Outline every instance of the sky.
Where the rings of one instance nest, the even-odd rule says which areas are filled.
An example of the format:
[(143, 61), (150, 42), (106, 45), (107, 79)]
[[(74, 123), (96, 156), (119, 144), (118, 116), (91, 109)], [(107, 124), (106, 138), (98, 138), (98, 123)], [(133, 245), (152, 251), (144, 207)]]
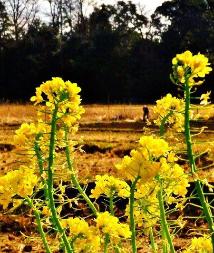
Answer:
[[(131, 1), (137, 5), (144, 6), (145, 8), (145, 12), (146, 16), (150, 16), (150, 14), (152, 14), (158, 6), (159, 6), (164, 2), (167, 0), (131, 0)], [(47, 1), (41, 0), (40, 1), (40, 5), (42, 12), (47, 13), (49, 10), (49, 5)], [(115, 4), (115, 3), (120, 0), (97, 0), (95, 1), (99, 4), (105, 3), (103, 4)], [(125, 0), (123, 1), (128, 2), (129, 0)], [(89, 10), (88, 10), (89, 12), (91, 11)]]
[[(161, 5), (162, 3), (166, 1), (167, 0), (132, 0), (133, 3), (138, 4), (140, 3), (141, 6), (145, 6), (145, 11), (149, 14), (153, 13), (157, 7)], [(98, 2), (108, 4), (113, 4), (117, 2), (119, 0), (98, 0)], [(130, 0), (125, 0), (123, 1), (127, 2)]]

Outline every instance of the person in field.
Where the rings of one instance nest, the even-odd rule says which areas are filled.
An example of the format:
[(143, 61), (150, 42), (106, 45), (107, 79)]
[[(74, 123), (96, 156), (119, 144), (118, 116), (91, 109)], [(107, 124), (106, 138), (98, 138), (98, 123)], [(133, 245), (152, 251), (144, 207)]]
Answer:
[(144, 105), (143, 108), (143, 121), (145, 121), (149, 119), (149, 109), (147, 105)]

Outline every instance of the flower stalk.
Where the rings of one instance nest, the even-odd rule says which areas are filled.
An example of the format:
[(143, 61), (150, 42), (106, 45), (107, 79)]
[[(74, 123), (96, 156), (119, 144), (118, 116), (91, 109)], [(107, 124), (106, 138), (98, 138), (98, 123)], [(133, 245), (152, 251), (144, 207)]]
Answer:
[(157, 249), (156, 246), (157, 248), (154, 237), (153, 229), (152, 226), (149, 230), (149, 235), (150, 243), (152, 250), (153, 253), (157, 253)]
[(109, 202), (109, 207), (111, 215), (114, 216), (114, 199), (113, 201), (114, 197), (113, 192), (112, 190), (110, 195)]
[(35, 138), (34, 146), (34, 150), (36, 155), (39, 169), (40, 175), (42, 175), (43, 171), (43, 161), (42, 156), (40, 150), (39, 143), (38, 143), (41, 136), (41, 134), (37, 134)]
[(173, 253), (175, 253), (175, 251), (171, 236), (170, 234), (168, 225), (165, 212), (164, 204), (163, 193), (163, 189), (161, 179), (159, 179), (159, 184), (160, 188), (157, 195), (158, 200), (159, 204), (160, 213), (161, 227), (163, 240), (164, 242), (165, 238), (166, 238), (170, 248), (170, 252)]
[(46, 253), (50, 253), (52, 252), (48, 244), (46, 237), (46, 235), (43, 229), (40, 215), (39, 211), (33, 206), (33, 204), (32, 200), (28, 197), (27, 196), (26, 200), (29, 205), (33, 210), (34, 215), (35, 215), (37, 226), (37, 228), (41, 237)]
[(160, 127), (159, 128), (160, 136), (163, 137), (165, 133), (166, 129), (165, 131), (165, 125), (170, 116), (173, 115), (173, 111), (171, 109), (170, 111), (161, 121)]
[[(197, 168), (195, 162), (195, 158), (193, 153), (191, 136), (190, 127), (190, 97), (191, 99), (190, 93), (191, 89), (189, 85), (188, 78), (189, 77), (186, 77), (185, 86), (185, 91), (184, 89), (185, 95), (185, 137), (187, 149), (188, 158), (191, 170), (191, 173), (193, 177), (197, 172)], [(212, 214), (210, 207), (205, 198), (200, 179), (196, 179), (195, 183), (197, 194), (200, 200), (208, 225), (210, 231), (213, 248), (214, 248), (214, 224)]]
[(41, 134), (38, 134), (35, 139), (34, 145), (34, 149), (37, 159), (39, 170), (40, 175), (44, 184), (44, 192), (46, 200), (48, 200), (47, 185), (47, 184), (43, 178), (42, 177), (42, 176), (44, 169), (42, 154), (41, 153), (39, 144), (39, 140), (41, 136)]
[(104, 253), (107, 253), (108, 251), (108, 246), (110, 242), (110, 236), (107, 232), (107, 234), (105, 234), (104, 245)]
[(132, 253), (137, 253), (136, 238), (136, 228), (134, 214), (134, 202), (135, 198), (134, 193), (135, 193), (136, 185), (139, 179), (140, 179), (140, 175), (139, 177), (138, 175), (132, 183), (130, 190), (130, 229), (132, 234), (131, 235), (131, 239)]
[(57, 117), (58, 107), (56, 103), (52, 116), (51, 125), (50, 141), (49, 146), (48, 169), (47, 174), (48, 177), (47, 182), (47, 195), (49, 203), (49, 207), (52, 215), (52, 220), (53, 224), (58, 231), (62, 237), (62, 240), (64, 245), (67, 252), (68, 253), (73, 253), (73, 251), (66, 234), (59, 220), (59, 218), (56, 210), (54, 197), (53, 194), (53, 173), (54, 167), (53, 169), (54, 160), (55, 144), (55, 140), (57, 128), (56, 127), (57, 121)]
[(67, 164), (68, 164), (68, 168), (71, 172), (71, 179), (72, 183), (76, 188), (84, 199), (95, 216), (97, 216), (97, 210), (96, 208), (90, 199), (82, 188), (76, 176), (74, 171), (73, 170), (73, 166), (72, 161), (70, 155), (69, 141), (68, 136), (68, 130), (66, 126), (65, 129), (65, 142), (66, 146), (65, 148)]

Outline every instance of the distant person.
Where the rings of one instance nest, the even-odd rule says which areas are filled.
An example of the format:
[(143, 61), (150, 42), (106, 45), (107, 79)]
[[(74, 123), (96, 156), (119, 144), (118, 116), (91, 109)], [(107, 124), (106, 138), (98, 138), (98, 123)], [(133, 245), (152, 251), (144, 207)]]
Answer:
[(149, 119), (149, 110), (148, 106), (144, 105), (143, 108), (143, 121), (145, 121)]

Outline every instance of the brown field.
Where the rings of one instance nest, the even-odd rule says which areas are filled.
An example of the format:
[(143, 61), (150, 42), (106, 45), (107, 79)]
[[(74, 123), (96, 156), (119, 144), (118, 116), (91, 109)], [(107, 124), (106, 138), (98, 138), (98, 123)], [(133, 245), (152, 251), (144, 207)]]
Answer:
[[(125, 155), (129, 154), (130, 150), (136, 147), (138, 140), (142, 134), (151, 133), (158, 133), (158, 128), (151, 126), (147, 126), (142, 120), (142, 105), (84, 105), (85, 113), (81, 119), (79, 131), (75, 138), (78, 142), (79, 140), (83, 146), (84, 153), (76, 152), (76, 163), (79, 171), (79, 175), (82, 180), (92, 180), (96, 174), (102, 174), (107, 172), (116, 173), (114, 169), (114, 164), (120, 160)], [(11, 151), (13, 142), (13, 136), (16, 130), (22, 122), (33, 122), (36, 116), (35, 108), (31, 105), (2, 104), (0, 107), (0, 167), (1, 174), (5, 173), (12, 166), (16, 166), (13, 160), (14, 155)], [(203, 152), (207, 149), (210, 150), (209, 155), (206, 159), (210, 162), (214, 155), (214, 146), (213, 148), (214, 134), (213, 130), (214, 126), (213, 120), (209, 120), (193, 127), (194, 134), (200, 130), (200, 126), (208, 125), (209, 127), (205, 132), (200, 135), (195, 137), (196, 142), (195, 149), (197, 153)], [(177, 134), (176, 137), (173, 133), (173, 137), (167, 136), (169, 142), (174, 145), (176, 138), (179, 139), (175, 148), (179, 150), (183, 148), (184, 140), (182, 134)], [(214, 108), (212, 104), (206, 112), (210, 115), (214, 115)], [(204, 171), (213, 182), (213, 173), (210, 173), (210, 168)], [(148, 105), (150, 112), (150, 120), (152, 121), (154, 116), (152, 111), (153, 105)], [(201, 109), (197, 111), (201, 112)]]
[[(92, 105), (84, 105), (85, 113), (82, 118), (81, 122), (97, 122), (101, 121), (122, 120), (139, 120), (142, 116), (142, 105), (101, 105), (96, 104)], [(34, 106), (30, 104), (0, 104), (0, 124), (12, 124), (12, 123), (16, 124), (24, 122), (32, 122), (36, 115), (36, 111)], [(152, 108), (151, 104), (149, 107)]]
[[(86, 111), (82, 118), (79, 131), (75, 138), (81, 143), (84, 152), (77, 151), (75, 155), (76, 167), (77, 165), (80, 180), (84, 182), (94, 181), (94, 175), (108, 173), (117, 174), (114, 165), (125, 155), (129, 154), (130, 150), (136, 147), (137, 142), (141, 135), (149, 133), (158, 133), (158, 129), (152, 125), (148, 126), (142, 120), (142, 105), (84, 105)], [(14, 159), (13, 134), (22, 122), (33, 122), (37, 113), (32, 105), (1, 104), (0, 107), (0, 174), (3, 174), (12, 168), (16, 168), (18, 165)], [(0, 252), (43, 252), (41, 249), (41, 242), (35, 235), (35, 231), (31, 232), (32, 221), (29, 214), (16, 216), (2, 214), (0, 217)], [(209, 114), (211, 120), (201, 122), (201, 124), (192, 126), (194, 135), (199, 131), (201, 126), (208, 125), (208, 128), (201, 135), (193, 137), (196, 142), (194, 146), (195, 152), (200, 153), (207, 151), (203, 157), (197, 161), (200, 168), (201, 168), (200, 175), (203, 178), (207, 177), (210, 182), (214, 182), (214, 172), (213, 168), (214, 154), (214, 123), (212, 119), (214, 117), (214, 108), (212, 104), (206, 111), (197, 110), (203, 114)], [(167, 136), (168, 141), (178, 150), (184, 149), (184, 140), (182, 134), (177, 134), (172, 136)], [(186, 242), (180, 238), (176, 240), (177, 249), (183, 248)], [(145, 245), (139, 252), (151, 252)], [(139, 242), (143, 245), (148, 244), (147, 239), (143, 238)], [(150, 118), (153, 119), (153, 115), (152, 111), (153, 105), (149, 105), (150, 113)], [(50, 242), (54, 243), (54, 239), (50, 238)], [(17, 233), (20, 229), (24, 234)], [(174, 143), (179, 143), (175, 147)]]
[[(120, 120), (129, 121), (140, 121), (142, 118), (142, 109), (143, 105), (134, 105), (130, 104), (130, 105), (125, 104), (113, 105), (112, 104), (108, 105), (93, 104), (91, 105), (84, 105), (85, 112), (82, 117), (81, 122), (91, 122), (116, 121)], [(36, 115), (36, 111), (35, 107), (31, 104), (11, 104), (0, 104), (0, 124), (18, 124), (24, 122), (33, 122)], [(212, 104), (202, 109), (201, 107), (194, 106), (193, 109), (196, 113), (199, 113), (203, 115), (207, 115), (211, 118), (214, 118), (214, 104)], [(153, 119), (153, 114), (152, 109), (154, 105), (148, 105), (150, 112), (150, 118)]]

